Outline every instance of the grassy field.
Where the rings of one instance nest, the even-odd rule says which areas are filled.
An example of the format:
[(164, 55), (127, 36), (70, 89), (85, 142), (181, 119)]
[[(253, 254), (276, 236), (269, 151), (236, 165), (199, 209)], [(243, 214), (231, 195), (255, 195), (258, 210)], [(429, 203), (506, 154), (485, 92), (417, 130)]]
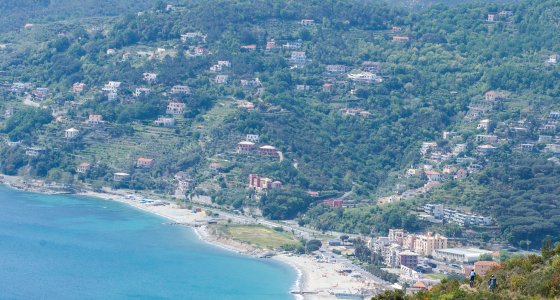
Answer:
[(217, 229), (218, 233), (224, 236), (228, 237), (237, 241), (250, 244), (260, 248), (264, 248), (279, 249), (282, 245), (289, 244), (296, 245), (300, 243), (294, 236), (286, 232), (279, 232), (263, 226), (255, 225), (220, 225)]

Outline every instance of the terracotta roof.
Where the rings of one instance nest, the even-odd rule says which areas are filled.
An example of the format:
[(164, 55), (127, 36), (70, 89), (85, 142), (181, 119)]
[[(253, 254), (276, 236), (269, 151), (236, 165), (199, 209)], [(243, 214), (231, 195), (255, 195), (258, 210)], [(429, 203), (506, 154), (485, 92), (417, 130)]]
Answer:
[(479, 262), (475, 262), (475, 266), (498, 266), (501, 265), (497, 262), (493, 261), (477, 261)]

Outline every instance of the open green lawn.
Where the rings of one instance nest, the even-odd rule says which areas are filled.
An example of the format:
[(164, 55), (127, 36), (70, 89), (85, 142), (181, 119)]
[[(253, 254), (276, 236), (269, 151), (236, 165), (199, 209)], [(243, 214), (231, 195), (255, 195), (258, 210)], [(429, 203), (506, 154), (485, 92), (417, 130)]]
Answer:
[(290, 244), (295, 245), (301, 243), (294, 236), (286, 232), (279, 232), (263, 226), (257, 225), (220, 225), (217, 229), (218, 233), (238, 241), (256, 246), (260, 248), (266, 248), (279, 249), (281, 245)]

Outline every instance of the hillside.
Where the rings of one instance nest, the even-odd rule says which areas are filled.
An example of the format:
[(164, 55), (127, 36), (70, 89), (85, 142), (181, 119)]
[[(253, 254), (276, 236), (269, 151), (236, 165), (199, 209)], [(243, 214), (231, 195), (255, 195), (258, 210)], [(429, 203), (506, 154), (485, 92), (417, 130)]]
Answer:
[[(387, 292), (372, 298), (372, 300), (402, 300), (455, 299), (459, 300), (476, 299), (556, 299), (560, 296), (560, 244), (552, 249), (548, 243), (543, 250), (542, 256), (536, 255), (530, 255), (526, 257), (519, 256), (513, 257), (502, 263), (499, 268), (493, 270), (484, 277), (477, 276), (474, 288), (469, 288), (467, 280), (460, 282), (456, 280), (445, 280), (428, 291), (423, 291), (411, 296), (404, 296), (402, 292)], [(497, 277), (497, 289), (493, 292), (489, 291), (488, 282), (491, 275)]]
[(141, 11), (153, 6), (158, 1), (152, 0), (130, 1), (102, 0), (83, 0), (79, 1), (63, 0), (20, 0), (16, 1), (10, 0), (0, 0), (0, 11), (2, 11), (2, 18), (0, 18), (0, 32), (5, 32), (21, 28), (27, 23), (41, 22), (40, 23), (87, 17), (110, 16), (114, 16)]
[[(494, 4), (435, 5), (417, 12), (375, 1), (333, 1), (214, 0), (185, 2), (166, 9), (160, 7), (116, 18), (42, 23), (22, 31), (5, 33), (0, 36), (3, 124), (0, 168), (4, 174), (27, 176), (77, 186), (104, 186), (154, 191), (162, 195), (209, 195), (214, 203), (276, 219), (295, 219), (314, 228), (369, 234), (382, 233), (395, 226), (414, 231), (432, 227), (413, 213), (418, 205), (437, 202), (488, 215), (497, 220), (495, 240), (538, 245), (547, 236), (560, 240), (556, 181), (560, 170), (553, 158), (558, 157), (555, 111), (559, 110), (560, 66), (546, 61), (560, 51), (559, 21), (560, 6), (557, 1), (522, 1), (518, 3)], [(270, 179), (270, 192), (248, 187), (248, 174), (256, 174)], [(425, 170), (444, 174), (445, 183), (431, 186)], [(343, 198), (345, 208), (322, 205), (323, 199)], [(238, 143), (250, 138), (256, 138), (250, 150), (239, 149)], [(407, 191), (427, 186), (431, 187), (411, 197), (402, 197)], [(130, 181), (116, 181), (113, 173), (130, 173)], [(55, 8), (62, 3), (53, 1), (30, 11)], [(458, 169), (469, 170), (465, 179), (452, 180)], [(400, 203), (385, 204), (381, 199), (394, 194)], [(188, 188), (179, 189), (178, 179), (187, 176)], [(69, 138), (64, 131), (74, 127), (79, 133)], [(84, 162), (92, 168), (78, 172), (76, 167)], [(478, 125), (483, 119), (492, 120), (486, 129)], [(471, 228), (486, 237), (485, 228)], [(148, 4), (138, 2), (128, 12)], [(419, 171), (408, 177), (408, 168)], [(77, 92), (74, 83), (85, 84)]]

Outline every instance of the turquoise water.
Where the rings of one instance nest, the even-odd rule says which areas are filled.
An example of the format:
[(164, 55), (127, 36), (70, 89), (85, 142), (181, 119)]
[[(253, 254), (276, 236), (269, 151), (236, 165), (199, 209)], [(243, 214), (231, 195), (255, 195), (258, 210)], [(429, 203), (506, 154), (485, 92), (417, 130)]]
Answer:
[(213, 246), (200, 241), (192, 229), (179, 226), (163, 225), (166, 220), (138, 210), (121, 203), (85, 197), (42, 195), (17, 191), (0, 186), (0, 299), (294, 299), (289, 293), (297, 274), (290, 267), (272, 260), (248, 258)]

